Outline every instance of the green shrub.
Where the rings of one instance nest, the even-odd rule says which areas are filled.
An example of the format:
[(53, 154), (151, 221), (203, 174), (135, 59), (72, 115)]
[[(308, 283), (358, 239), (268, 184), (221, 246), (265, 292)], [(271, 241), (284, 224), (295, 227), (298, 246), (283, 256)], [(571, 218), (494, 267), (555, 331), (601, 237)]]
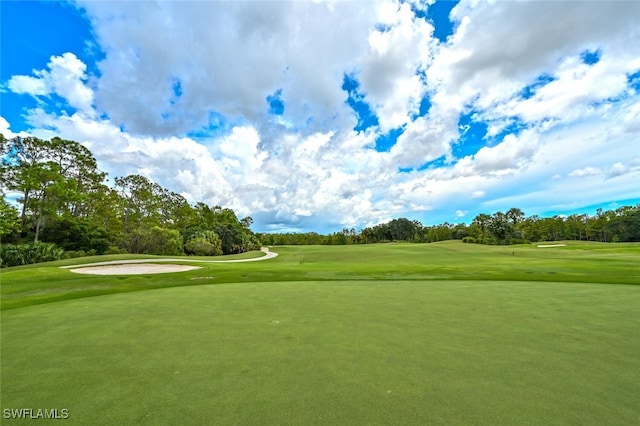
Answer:
[(168, 255), (183, 255), (183, 249), (182, 240), (179, 231), (155, 226), (151, 228), (144, 228), (136, 229), (124, 235), (120, 242), (120, 246), (124, 248), (128, 253), (141, 254)]
[(126, 249), (123, 249), (116, 246), (110, 246), (104, 253), (105, 255), (112, 254), (126, 254), (128, 253)]
[(44, 229), (41, 235), (42, 241), (53, 243), (67, 251), (78, 251), (82, 250), (87, 251), (94, 250), (98, 254), (102, 254), (108, 247), (108, 234), (105, 229), (92, 223), (87, 219), (62, 216), (56, 218)]
[(220, 239), (217, 240), (217, 244), (209, 239), (203, 236), (196, 236), (188, 241), (184, 246), (185, 253), (190, 255), (205, 256), (210, 256), (221, 255), (222, 253)]
[(64, 256), (63, 257), (67, 259), (74, 258), (82, 257), (86, 255), (85, 254), (84, 250), (68, 250), (64, 252)]
[(4, 244), (0, 246), (0, 263), (2, 267), (8, 267), (58, 260), (62, 258), (64, 254), (64, 250), (51, 243), (36, 242), (28, 244)]
[(498, 245), (498, 241), (494, 238), (483, 238), (478, 240), (478, 243), (488, 245)]

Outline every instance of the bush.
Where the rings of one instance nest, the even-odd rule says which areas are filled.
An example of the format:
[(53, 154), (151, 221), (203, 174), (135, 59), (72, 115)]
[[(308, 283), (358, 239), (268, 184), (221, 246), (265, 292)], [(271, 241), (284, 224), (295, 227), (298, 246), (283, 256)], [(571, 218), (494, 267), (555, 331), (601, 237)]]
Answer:
[(126, 249), (123, 249), (116, 246), (110, 246), (104, 253), (105, 255), (110, 254), (126, 254), (128, 253)]
[(120, 246), (124, 248), (128, 253), (140, 254), (169, 255), (183, 255), (182, 239), (179, 232), (180, 231), (156, 227), (148, 229), (144, 228), (134, 230), (124, 235), (120, 242)]
[(220, 239), (216, 234), (212, 232), (206, 236), (204, 232), (199, 235), (197, 234), (184, 245), (184, 249), (185, 253), (197, 256), (218, 256), (222, 254), (222, 251)]
[(5, 244), (0, 246), (0, 263), (1, 267), (7, 267), (31, 264), (49, 261), (60, 260), (63, 256), (65, 252), (54, 244), (50, 243), (35, 242), (28, 244)]
[(84, 250), (66, 250), (64, 254), (64, 258), (68, 258), (66, 259), (73, 258), (84, 257), (86, 254)]
[(102, 254), (108, 247), (108, 232), (103, 228), (91, 223), (88, 219), (84, 219), (69, 217), (58, 217), (44, 229), (41, 235), (42, 241), (53, 243), (67, 251), (88, 251), (93, 250), (98, 254)]
[(498, 241), (494, 238), (483, 238), (478, 240), (478, 243), (488, 245), (498, 245)]
[(477, 242), (475, 238), (470, 236), (465, 236), (467, 237), (462, 238), (462, 242), (465, 243), (477, 243)]

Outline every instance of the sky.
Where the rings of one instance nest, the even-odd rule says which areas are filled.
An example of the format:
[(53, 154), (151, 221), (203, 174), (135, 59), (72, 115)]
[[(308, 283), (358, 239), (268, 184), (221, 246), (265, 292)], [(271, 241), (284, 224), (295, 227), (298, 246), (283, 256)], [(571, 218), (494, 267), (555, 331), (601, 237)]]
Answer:
[(233, 208), (239, 217), (251, 216), (258, 232), (332, 232), (347, 228), (360, 229), (403, 216), (430, 225), (442, 223), (469, 223), (478, 214), (520, 208), (528, 215), (586, 213), (640, 203), (640, 1), (334, 1), (80, 1), (0, 1), (0, 132), (7, 138), (30, 135), (46, 139), (56, 136), (77, 141), (89, 148), (110, 178), (138, 173), (188, 199)]

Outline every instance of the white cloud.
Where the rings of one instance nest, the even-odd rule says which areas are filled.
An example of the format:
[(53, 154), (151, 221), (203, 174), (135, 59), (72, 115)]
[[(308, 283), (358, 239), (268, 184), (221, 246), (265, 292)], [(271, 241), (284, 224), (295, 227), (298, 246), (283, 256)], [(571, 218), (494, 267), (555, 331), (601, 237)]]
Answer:
[(624, 125), (624, 131), (628, 133), (635, 134), (640, 133), (640, 101), (633, 105), (628, 108), (623, 117), (621, 121)]
[(542, 4), (534, 1), (526, 2), (484, 2), (462, 0), (452, 11), (451, 15), (459, 24), (458, 30), (451, 40), (451, 51), (457, 55), (454, 71), (451, 75), (451, 85), (477, 84), (477, 88), (494, 86), (489, 77), (497, 77), (501, 83), (516, 80), (529, 80), (554, 67), (559, 58), (596, 47), (628, 55), (631, 51), (625, 43), (637, 41), (640, 36), (636, 30), (640, 5), (636, 2), (618, 2), (614, 6), (608, 2), (550, 2)]
[(398, 167), (418, 167), (423, 164), (441, 157), (449, 153), (451, 143), (458, 138), (458, 131), (450, 114), (446, 112), (432, 111), (432, 113), (425, 117), (420, 117), (408, 124), (404, 131), (390, 151), (391, 155)]
[[(348, 95), (341, 89), (343, 74), (355, 69), (355, 62), (367, 49), (367, 39), (351, 35), (367, 33), (376, 20), (376, 6), (353, 3), (264, 2), (162, 2), (153, 7), (137, 2), (114, 3), (86, 1), (81, 3), (93, 21), (98, 40), (107, 57), (99, 64), (102, 75), (98, 83), (96, 95), (98, 106), (109, 113), (116, 123), (126, 123), (130, 131), (156, 134), (185, 132), (207, 124), (209, 111), (221, 113), (231, 119), (242, 117), (250, 121), (265, 120), (267, 111), (266, 97), (281, 88), (285, 107), (285, 118), (316, 128), (329, 125), (355, 125), (352, 113), (345, 104)], [(181, 82), (182, 95), (175, 105), (171, 105), (172, 85), (176, 80)]]
[(93, 91), (85, 85), (87, 79), (86, 70), (86, 65), (72, 53), (67, 52), (60, 56), (52, 56), (47, 66), (49, 70), (34, 71), (35, 77), (18, 75), (10, 78), (7, 83), (7, 87), (15, 93), (36, 96), (48, 96), (52, 94), (56, 94), (63, 98), (74, 108), (83, 112), (88, 113), (92, 111)]
[(50, 92), (42, 78), (19, 75), (17, 76), (13, 76), (7, 83), (8, 88), (15, 93), (20, 94), (28, 94), (34, 96), (40, 96), (49, 94)]
[(26, 132), (22, 131), (17, 133), (11, 131), (9, 122), (2, 116), (0, 116), (0, 134), (2, 134), (5, 138), (10, 139), (16, 137), (26, 137), (30, 135)]
[[(93, 24), (97, 41), (106, 56), (97, 66), (101, 74), (89, 80), (85, 65), (71, 53), (52, 57), (46, 68), (27, 76), (12, 76), (4, 86), (10, 91), (37, 97), (39, 105), (25, 114), (33, 135), (48, 138), (56, 135), (80, 141), (92, 150), (110, 177), (139, 172), (193, 200), (232, 207), (241, 216), (252, 214), (259, 229), (333, 229), (371, 225), (403, 215), (429, 222), (472, 216), (482, 211), (519, 207), (529, 213), (553, 206), (581, 205), (638, 197), (637, 182), (640, 172), (640, 95), (629, 87), (626, 75), (640, 68), (639, 36), (636, 23), (640, 2), (617, 2), (615, 8), (605, 2), (482, 2), (461, 0), (452, 13), (458, 29), (444, 44), (432, 38), (432, 25), (417, 17), (407, 3), (370, 2), (81, 2)], [(362, 133), (353, 131), (356, 121), (342, 87), (344, 74), (357, 76), (362, 94), (380, 122)], [(471, 113), (490, 127), (485, 146), (460, 146), (460, 115)], [(389, 152), (375, 152), (376, 138), (399, 126), (405, 129)], [(266, 97), (282, 89), (283, 116), (269, 116)], [(62, 97), (78, 111), (53, 114), (49, 104), (54, 94)], [(554, 79), (522, 97), (523, 90), (543, 74)], [(583, 64), (579, 55), (586, 50), (601, 52), (596, 65)], [(416, 118), (423, 95), (428, 94), (432, 105), (426, 116)], [(503, 137), (502, 132), (515, 123), (523, 128)], [(0, 132), (15, 136), (2, 118)], [(202, 130), (197, 141), (187, 135)], [(437, 159), (439, 166), (420, 167)], [(398, 168), (414, 168), (409, 174)]]
[(593, 176), (601, 174), (603, 172), (598, 168), (589, 166), (584, 168), (571, 171), (569, 174), (570, 177), (578, 177)]
[[(635, 17), (640, 14), (640, 2), (616, 2), (614, 7), (608, 2), (483, 2), (462, 0), (452, 11), (452, 16), (458, 25), (457, 31), (439, 51), (427, 73), (436, 92), (434, 98), (435, 102), (449, 105), (459, 111), (471, 107), (480, 111), (480, 117), (493, 125), (491, 132), (497, 135), (509, 121), (504, 119), (515, 115), (525, 121), (533, 122), (546, 119), (554, 123), (565, 122), (579, 118), (590, 111), (592, 103), (623, 94), (626, 87), (626, 73), (639, 67), (640, 54), (629, 46), (640, 45), (640, 38)], [(554, 76), (556, 80), (539, 89), (532, 99), (522, 99), (520, 95), (523, 89), (544, 74)], [(591, 67), (579, 62), (579, 54), (588, 50), (601, 52), (600, 62)]]
[(410, 121), (411, 114), (417, 113), (425, 90), (421, 81), (416, 72), (425, 69), (432, 59), (435, 43), (431, 37), (434, 28), (424, 20), (416, 18), (409, 4), (405, 3), (398, 5), (387, 3), (380, 9), (385, 11), (382, 16), (387, 27), (379, 30), (372, 30), (369, 34), (369, 52), (364, 56), (361, 71), (362, 89), (366, 95), (365, 99), (370, 102), (379, 119), (381, 131), (385, 133), (394, 128), (400, 127)]

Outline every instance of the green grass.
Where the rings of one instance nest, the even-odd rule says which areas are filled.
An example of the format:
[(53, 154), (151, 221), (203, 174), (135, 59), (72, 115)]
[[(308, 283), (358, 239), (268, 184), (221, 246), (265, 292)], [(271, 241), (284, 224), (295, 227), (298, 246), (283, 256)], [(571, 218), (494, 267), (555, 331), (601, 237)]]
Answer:
[[(106, 260), (155, 257), (122, 255), (76, 259), (3, 269), (0, 276), (3, 284), (0, 293), (1, 309), (6, 309), (77, 298), (158, 288), (224, 283), (338, 280), (434, 280), (535, 281), (626, 284), (640, 284), (640, 244), (583, 244), (567, 243), (567, 247), (539, 248), (535, 246), (486, 246), (449, 241), (435, 244), (388, 244), (357, 246), (290, 246), (274, 248), (281, 256), (267, 261), (232, 264), (215, 264), (193, 263), (203, 269), (173, 274), (105, 277), (74, 274), (56, 267)], [(224, 259), (261, 256), (258, 251)]]
[(275, 247), (280, 257), (262, 262), (202, 265), (203, 269), (176, 274), (118, 277), (83, 276), (55, 267), (38, 265), (2, 271), (2, 359), (1, 408), (68, 408), (70, 416), (65, 424), (491, 424), (637, 424), (640, 420), (640, 285), (640, 278), (640, 244), (572, 244), (560, 248), (492, 247), (447, 242), (428, 245), (395, 244), (340, 247)]

